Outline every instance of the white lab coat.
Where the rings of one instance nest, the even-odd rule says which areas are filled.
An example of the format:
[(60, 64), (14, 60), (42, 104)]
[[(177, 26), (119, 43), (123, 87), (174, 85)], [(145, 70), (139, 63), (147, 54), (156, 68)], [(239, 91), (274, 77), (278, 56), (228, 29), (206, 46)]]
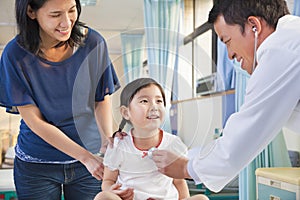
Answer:
[(274, 138), (279, 132), (282, 127), (286, 125), (296, 132), (300, 132), (300, 31), (300, 18), (295, 16), (287, 15), (280, 19), (275, 32), (272, 34), (262, 43), (257, 52), (257, 57), (258, 65), (249, 80), (246, 91), (245, 101), (239, 112), (232, 114), (228, 120), (224, 129), (222, 137), (214, 141), (199, 151), (195, 157), (191, 158), (188, 164), (188, 171), (196, 183), (202, 183), (212, 191), (218, 192), (260, 153)]

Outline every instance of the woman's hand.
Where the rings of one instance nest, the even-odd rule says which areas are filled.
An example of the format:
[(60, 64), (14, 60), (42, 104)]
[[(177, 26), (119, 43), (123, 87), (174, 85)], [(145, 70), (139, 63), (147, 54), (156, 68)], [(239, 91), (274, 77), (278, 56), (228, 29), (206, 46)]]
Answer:
[(90, 154), (89, 156), (85, 158), (82, 162), (88, 170), (92, 175), (94, 177), (98, 180), (102, 180), (103, 176), (104, 168), (103, 162), (103, 158), (93, 154)]
[(116, 131), (112, 136), (112, 138), (118, 137), (119, 139), (123, 139), (123, 137), (127, 136), (127, 133), (126, 132)]
[(122, 139), (128, 135), (126, 134), (128, 133), (124, 132), (117, 131), (113, 133), (112, 137), (111, 137), (108, 139), (110, 147), (113, 148), (114, 138), (116, 137), (122, 140)]

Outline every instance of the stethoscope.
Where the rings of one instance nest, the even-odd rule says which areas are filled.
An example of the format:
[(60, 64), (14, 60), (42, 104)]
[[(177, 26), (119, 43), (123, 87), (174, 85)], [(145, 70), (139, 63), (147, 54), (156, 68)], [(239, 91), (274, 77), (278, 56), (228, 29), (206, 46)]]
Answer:
[(156, 150), (158, 149), (155, 147), (153, 147), (148, 150), (149, 151), (143, 152), (143, 154), (142, 158), (143, 158), (147, 156), (151, 159), (153, 158), (153, 157), (152, 153)]
[(256, 53), (257, 46), (257, 42), (258, 34), (257, 29), (254, 25), (252, 28), (252, 29), (254, 33), (255, 38), (254, 39), (254, 53), (253, 60), (252, 73), (254, 72), (256, 65), (257, 51)]

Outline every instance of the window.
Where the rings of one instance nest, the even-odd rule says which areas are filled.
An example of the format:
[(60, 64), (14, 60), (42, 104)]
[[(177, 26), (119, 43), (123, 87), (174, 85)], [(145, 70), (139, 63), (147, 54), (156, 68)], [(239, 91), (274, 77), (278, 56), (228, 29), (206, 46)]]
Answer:
[(182, 34), (184, 35), (182, 44), (179, 48), (179, 53), (180, 55), (178, 68), (179, 74), (178, 81), (179, 85), (178, 92), (179, 99), (183, 99), (194, 98), (197, 94), (197, 87), (200, 80), (205, 79), (205, 80), (209, 77), (213, 77), (216, 70), (217, 46), (217, 36), (213, 30), (213, 26), (207, 23), (208, 16), (209, 12), (213, 5), (213, 0), (184, 0), (185, 8), (185, 14), (184, 18)]

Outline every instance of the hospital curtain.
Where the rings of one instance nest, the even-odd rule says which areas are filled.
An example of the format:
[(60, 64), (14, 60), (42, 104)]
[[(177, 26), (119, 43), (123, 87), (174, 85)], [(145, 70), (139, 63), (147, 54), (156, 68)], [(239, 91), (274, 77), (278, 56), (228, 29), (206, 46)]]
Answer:
[(293, 14), (295, 15), (300, 16), (300, 0), (296, 0), (294, 1), (294, 5)]
[[(282, 131), (281, 131), (275, 138), (268, 146), (265, 150), (264, 150), (244, 169), (240, 172), (239, 177), (239, 199), (244, 200), (256, 200), (256, 184), (255, 169), (262, 167), (290, 167), (291, 165), (286, 145)], [(244, 101), (244, 98), (247, 81), (250, 76), (247, 72), (241, 69), (239, 64), (235, 62), (234, 68), (236, 72), (236, 84), (235, 88), (236, 100), (236, 110), (237, 112)]]
[[(217, 70), (216, 74), (217, 74), (216, 80), (217, 87), (217, 91), (226, 91), (234, 88), (235, 86), (235, 78), (234, 61), (229, 59), (227, 49), (225, 44), (218, 38), (217, 49), (217, 56), (218, 54), (217, 63)], [(231, 114), (235, 112), (234, 104), (235, 98), (234, 100), (235, 95), (226, 95), (222, 96), (222, 122), (223, 128), (225, 125), (227, 120)]]
[(217, 65), (217, 76), (218, 82), (217, 80), (218, 85), (218, 87), (217, 85), (218, 90), (227, 90), (231, 89), (235, 87), (234, 82), (235, 84), (235, 79), (234, 62), (228, 58), (228, 54), (227, 52), (226, 45), (219, 39), (218, 38), (217, 56), (218, 54)]
[(140, 77), (143, 65), (143, 58), (144, 52), (143, 43), (144, 39), (144, 34), (140, 33), (140, 34), (136, 33), (132, 34), (128, 33), (122, 33), (121, 35), (122, 51), (122, 59), (124, 71), (124, 75), (126, 83), (133, 81), (135, 79)]
[[(163, 87), (165, 91), (166, 95), (166, 104), (167, 102), (166, 111), (166, 115), (169, 116), (170, 102), (172, 91), (173, 77), (174, 71), (177, 71), (178, 57), (179, 31), (180, 27), (180, 23), (182, 15), (183, 2), (180, 0), (144, 0), (144, 13), (146, 40), (146, 45), (148, 60), (148, 64), (149, 76), (153, 78), (159, 82)], [(163, 126), (163, 127), (167, 131), (171, 132), (170, 119), (167, 117)]]

